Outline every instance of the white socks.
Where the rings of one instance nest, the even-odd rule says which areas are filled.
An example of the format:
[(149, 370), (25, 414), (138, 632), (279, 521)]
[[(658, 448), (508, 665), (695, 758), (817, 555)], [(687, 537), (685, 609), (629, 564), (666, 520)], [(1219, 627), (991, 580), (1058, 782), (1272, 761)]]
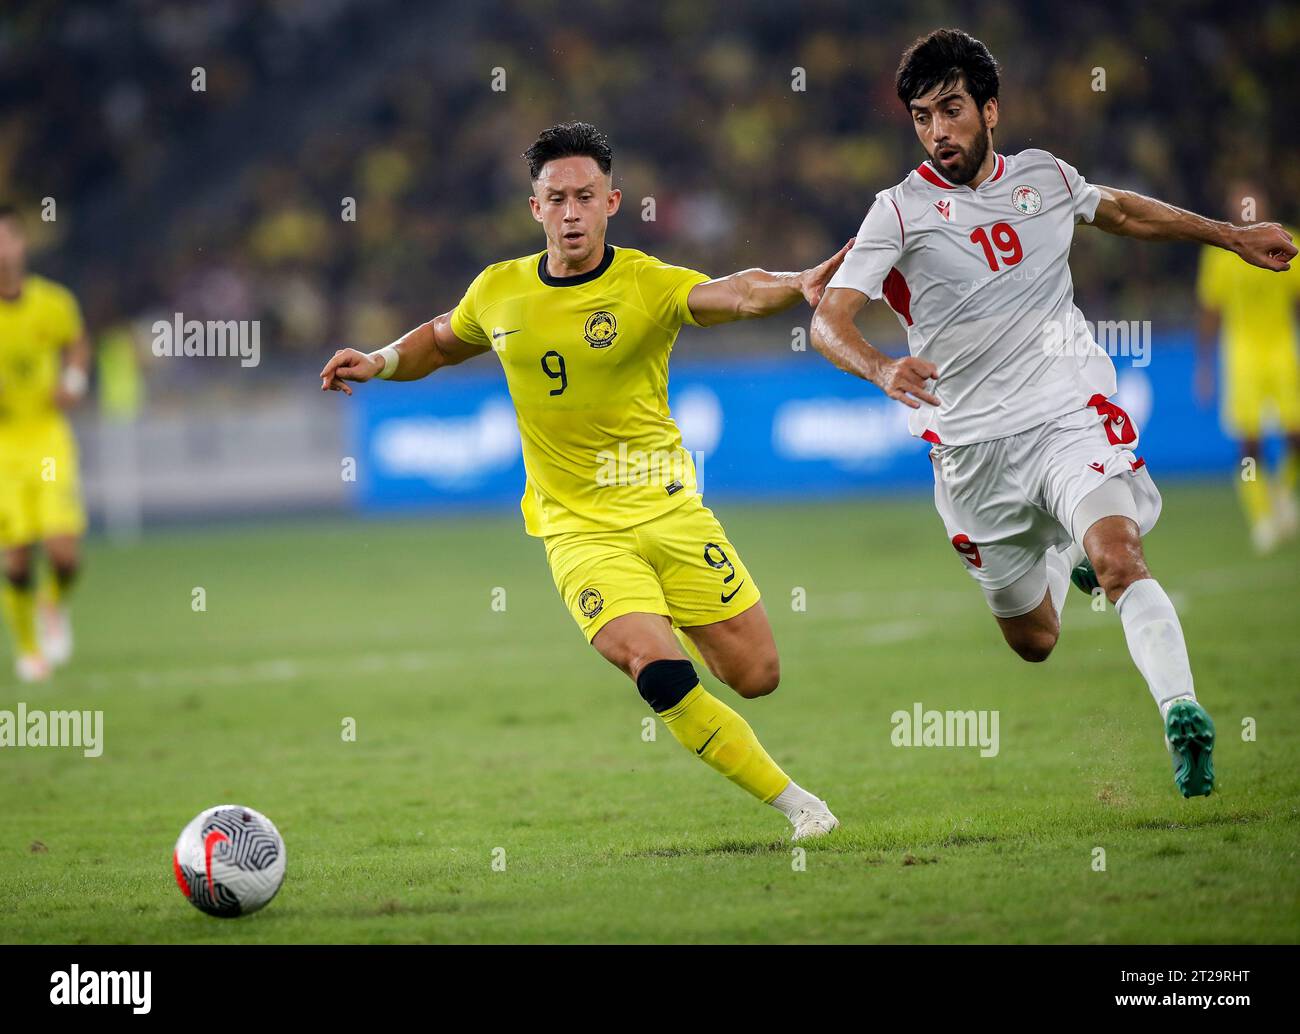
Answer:
[(801, 808), (825, 804), (820, 799), (804, 790), (791, 780), (780, 794), (770, 802), (772, 806), (781, 811), (792, 823), (797, 813)]
[(1121, 620), (1130, 652), (1137, 667), (1146, 680), (1163, 718), (1172, 702), (1182, 698), (1195, 699), (1192, 675), (1181, 625), (1171, 601), (1155, 579), (1147, 578), (1133, 582), (1114, 604)]

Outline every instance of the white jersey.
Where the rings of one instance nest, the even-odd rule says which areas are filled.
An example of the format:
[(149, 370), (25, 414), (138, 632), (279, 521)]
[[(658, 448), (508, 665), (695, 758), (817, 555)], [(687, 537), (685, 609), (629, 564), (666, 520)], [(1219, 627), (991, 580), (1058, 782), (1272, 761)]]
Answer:
[(933, 362), (939, 371), (932, 388), (942, 404), (911, 411), (908, 423), (913, 434), (939, 444), (964, 445), (1007, 437), (1086, 406), (1093, 395), (1109, 396), (1116, 392), (1115, 371), (1109, 357), (1096, 343), (1074, 301), (1068, 259), (1076, 222), (1092, 220), (1101, 196), (1071, 165), (1035, 148), (1011, 156), (995, 155), (995, 171), (975, 189), (950, 183), (926, 161), (895, 187), (878, 194), (858, 233), (856, 243), (828, 286), (856, 289), (874, 300), (885, 299), (905, 326), (910, 354)]

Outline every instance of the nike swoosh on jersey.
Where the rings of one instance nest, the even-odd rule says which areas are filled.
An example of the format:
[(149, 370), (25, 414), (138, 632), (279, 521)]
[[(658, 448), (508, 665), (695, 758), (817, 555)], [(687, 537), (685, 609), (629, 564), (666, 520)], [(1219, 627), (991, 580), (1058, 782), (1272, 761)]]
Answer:
[(742, 581), (731, 594), (721, 594), (721, 603), (729, 603), (739, 591), (742, 586), (746, 583), (743, 579)]
[(523, 328), (519, 328), (514, 330), (493, 330), (492, 337), (494, 340), (501, 337), (520, 332)]

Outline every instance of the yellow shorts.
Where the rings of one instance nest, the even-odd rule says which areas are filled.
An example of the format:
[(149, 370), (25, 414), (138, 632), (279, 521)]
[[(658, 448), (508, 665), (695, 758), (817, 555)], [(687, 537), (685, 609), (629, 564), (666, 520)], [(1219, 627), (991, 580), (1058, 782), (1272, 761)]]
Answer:
[(678, 628), (712, 624), (739, 615), (760, 600), (760, 592), (716, 518), (697, 494), (667, 513), (634, 527), (615, 531), (571, 532), (544, 537), (546, 554), (556, 586), (574, 618), (589, 641), (612, 619), (631, 612), (663, 614)]
[(0, 549), (24, 546), (55, 537), (83, 535), (86, 524), (85, 512), (82, 504), (76, 442), (65, 421), (19, 433), (9, 427), (0, 432)]
[(1300, 364), (1294, 352), (1287, 350), (1277, 350), (1261, 355), (1247, 355), (1226, 365), (1222, 415), (1225, 432), (1236, 439), (1259, 439), (1271, 417), (1283, 433), (1292, 434), (1300, 432)]

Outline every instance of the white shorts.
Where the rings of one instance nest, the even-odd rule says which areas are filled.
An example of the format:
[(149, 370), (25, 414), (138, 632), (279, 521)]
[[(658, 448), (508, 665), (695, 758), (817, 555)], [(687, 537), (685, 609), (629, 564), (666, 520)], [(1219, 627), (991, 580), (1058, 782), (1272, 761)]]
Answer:
[(1034, 569), (1049, 548), (1081, 541), (1088, 527), (1076, 527), (1076, 511), (1090, 524), (1105, 514), (1093, 512), (1096, 506), (1078, 507), (1089, 494), (1112, 479), (1121, 479), (1131, 489), (1132, 511), (1125, 506), (1118, 512), (1135, 520), (1143, 536), (1156, 524), (1161, 508), (1161, 497), (1142, 460), (1134, 455), (1138, 432), (1124, 410), (1096, 396), (1089, 406), (1009, 437), (963, 446), (934, 445), (930, 453), (935, 475), (935, 502), (951, 543), (967, 570), (986, 591), (1004, 589)]

